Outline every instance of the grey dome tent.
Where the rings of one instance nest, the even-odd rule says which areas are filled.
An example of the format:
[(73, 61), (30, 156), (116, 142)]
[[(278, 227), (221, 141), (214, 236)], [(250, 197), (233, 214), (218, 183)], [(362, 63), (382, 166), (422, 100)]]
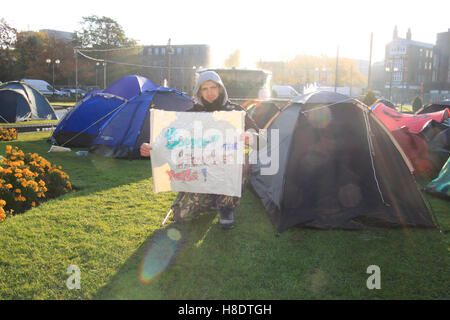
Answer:
[[(390, 133), (365, 105), (344, 95), (323, 91), (297, 97), (288, 104), (267, 123), (268, 137), (267, 149), (261, 151), (271, 155), (276, 151), (279, 155), (279, 169), (275, 175), (263, 175), (261, 170), (274, 164), (263, 164), (259, 159), (257, 164), (252, 165), (250, 179), (253, 189), (260, 198), (279, 233), (295, 225), (325, 229), (365, 229), (406, 226), (435, 227), (431, 214), (425, 203), (412, 175), (412, 166)], [(271, 128), (279, 131), (279, 143), (272, 144)]]
[(415, 114), (418, 115), (428, 113), (436, 112), (447, 109), (448, 107), (450, 110), (450, 100), (442, 100), (444, 101), (433, 102), (435, 103), (428, 104), (419, 109)]
[(51, 120), (58, 120), (54, 110), (46, 98), (37, 90), (28, 84), (18, 81), (12, 81), (10, 82), (0, 84), (0, 122), (5, 122), (9, 123), (18, 121), (46, 119)]

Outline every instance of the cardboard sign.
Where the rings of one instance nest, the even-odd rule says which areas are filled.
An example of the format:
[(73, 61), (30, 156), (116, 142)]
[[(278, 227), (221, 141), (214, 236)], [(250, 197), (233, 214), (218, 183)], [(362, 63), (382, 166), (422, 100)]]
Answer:
[(245, 111), (193, 112), (179, 112), (151, 109), (150, 122), (150, 142), (152, 146), (151, 157), (152, 171), (155, 193), (167, 191), (178, 191), (198, 193), (219, 194), (241, 197), (242, 172), (244, 157), (244, 146), (239, 135), (244, 131)]

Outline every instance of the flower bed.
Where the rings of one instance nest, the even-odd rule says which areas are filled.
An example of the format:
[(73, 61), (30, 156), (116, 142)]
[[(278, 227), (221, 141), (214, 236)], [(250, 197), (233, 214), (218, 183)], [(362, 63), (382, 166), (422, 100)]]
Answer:
[(9, 141), (16, 140), (18, 136), (17, 130), (13, 128), (7, 129), (0, 127), (0, 141)]
[(6, 148), (6, 157), (1, 161), (0, 172), (0, 221), (4, 220), (8, 214), (24, 212), (34, 206), (48, 198), (54, 198), (60, 195), (70, 192), (72, 188), (68, 175), (62, 171), (62, 167), (53, 165), (47, 160), (35, 153), (25, 153), (17, 147), (12, 148), (9, 144)]

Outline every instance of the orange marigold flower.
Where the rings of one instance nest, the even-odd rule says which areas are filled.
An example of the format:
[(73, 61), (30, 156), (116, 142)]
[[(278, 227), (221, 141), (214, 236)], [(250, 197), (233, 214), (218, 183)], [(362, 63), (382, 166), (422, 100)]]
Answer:
[(6, 184), (6, 186), (8, 189), (12, 189), (13, 188), (12, 184)]
[(5, 206), (6, 205), (6, 201), (2, 199), (0, 199), (0, 204), (1, 206)]
[(15, 189), (16, 194), (17, 193), (21, 193), (21, 190), (19, 189)]
[(36, 205), (36, 203), (34, 201), (31, 203), (32, 207), (35, 207)]

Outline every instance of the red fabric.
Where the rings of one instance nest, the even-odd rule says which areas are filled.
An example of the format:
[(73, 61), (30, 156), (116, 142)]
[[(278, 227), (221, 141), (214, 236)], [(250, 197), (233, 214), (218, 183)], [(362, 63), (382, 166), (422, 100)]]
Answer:
[(413, 165), (415, 170), (415, 174), (422, 174), (427, 175), (434, 174), (436, 170), (430, 160), (429, 155), (428, 146), (426, 142), (423, 137), (417, 134), (410, 132), (406, 126), (405, 126), (391, 132), (402, 148), (406, 155)]
[(432, 119), (441, 122), (445, 120), (449, 117), (450, 111), (448, 108), (444, 110), (432, 113), (423, 114), (419, 115), (408, 114), (402, 113), (398, 111), (388, 107), (382, 103), (377, 103), (369, 107), (372, 111), (384, 124), (390, 131), (406, 126), (410, 132), (415, 133), (419, 133), (423, 127), (428, 121)]

